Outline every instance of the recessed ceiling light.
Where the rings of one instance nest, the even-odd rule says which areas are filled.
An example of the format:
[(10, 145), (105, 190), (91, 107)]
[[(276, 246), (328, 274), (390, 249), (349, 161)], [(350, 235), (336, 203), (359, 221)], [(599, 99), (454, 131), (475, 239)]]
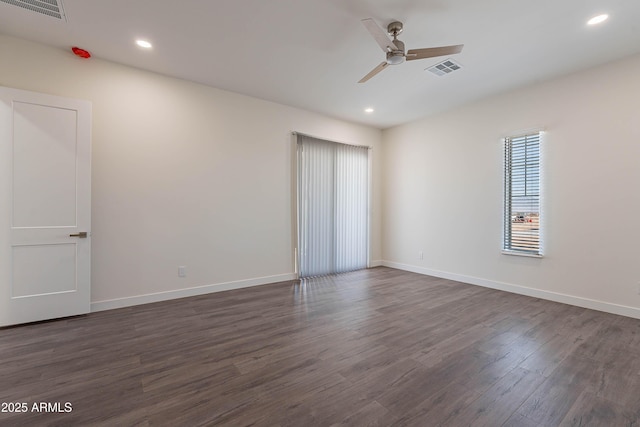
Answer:
[(367, 107), (364, 111), (367, 113), (373, 113), (374, 111), (374, 109), (370, 107), (368, 109)]
[(139, 39), (140, 40), (136, 40), (136, 44), (140, 47), (147, 49), (150, 49), (152, 46), (153, 45), (149, 42), (148, 41)]
[(608, 15), (606, 14), (601, 14), (590, 19), (587, 23), (589, 25), (596, 25), (603, 22), (608, 19)]

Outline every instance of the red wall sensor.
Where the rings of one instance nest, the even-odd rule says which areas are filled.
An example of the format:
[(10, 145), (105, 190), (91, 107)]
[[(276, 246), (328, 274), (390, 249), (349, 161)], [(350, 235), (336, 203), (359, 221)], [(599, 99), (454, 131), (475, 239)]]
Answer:
[(90, 58), (91, 56), (90, 52), (87, 51), (78, 47), (72, 47), (72, 50), (74, 54), (82, 58)]

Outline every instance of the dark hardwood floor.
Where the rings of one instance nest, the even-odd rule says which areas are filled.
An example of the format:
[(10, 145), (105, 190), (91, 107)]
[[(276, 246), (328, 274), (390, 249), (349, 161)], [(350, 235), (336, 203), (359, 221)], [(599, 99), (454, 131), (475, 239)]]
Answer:
[[(633, 319), (386, 268), (377, 268), (332, 277), (269, 285), (91, 314), (86, 316), (10, 328), (0, 329), (0, 401), (7, 410), (10, 403), (28, 403), (27, 413), (0, 413), (0, 426), (58, 425), (63, 426), (205, 425), (314, 426), (352, 425), (357, 426), (638, 426), (640, 422), (640, 321)], [(32, 412), (33, 404), (38, 402), (71, 404), (71, 412)]]

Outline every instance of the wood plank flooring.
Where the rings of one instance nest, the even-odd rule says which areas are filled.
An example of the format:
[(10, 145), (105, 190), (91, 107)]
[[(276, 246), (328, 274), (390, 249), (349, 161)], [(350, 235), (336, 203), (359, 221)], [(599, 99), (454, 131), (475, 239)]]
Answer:
[[(381, 267), (331, 277), (274, 284), (97, 313), (75, 318), (0, 329), (0, 403), (28, 403), (27, 413), (0, 413), (1, 426), (250, 426), (606, 426), (638, 426), (640, 422), (640, 321), (633, 319)], [(71, 404), (72, 412), (33, 412), (32, 405), (39, 402)]]

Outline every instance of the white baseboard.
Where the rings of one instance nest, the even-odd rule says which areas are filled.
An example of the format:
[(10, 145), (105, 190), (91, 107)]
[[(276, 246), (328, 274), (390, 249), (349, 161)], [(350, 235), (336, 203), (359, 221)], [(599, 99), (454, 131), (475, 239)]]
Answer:
[(142, 295), (94, 302), (91, 303), (91, 312), (101, 311), (120, 308), (187, 297), (255, 286), (293, 280), (297, 278), (295, 273), (277, 275), (243, 280), (188, 288)]
[(626, 306), (559, 293), (485, 279), (453, 273), (430, 269), (417, 266), (404, 264), (385, 260), (382, 265), (388, 267), (420, 274), (432, 276), (484, 287), (552, 301), (619, 315), (640, 319), (640, 309), (634, 307)]
[(369, 264), (369, 268), (371, 268), (383, 266), (383, 261), (381, 260), (377, 260), (373, 261), (370, 261)]

